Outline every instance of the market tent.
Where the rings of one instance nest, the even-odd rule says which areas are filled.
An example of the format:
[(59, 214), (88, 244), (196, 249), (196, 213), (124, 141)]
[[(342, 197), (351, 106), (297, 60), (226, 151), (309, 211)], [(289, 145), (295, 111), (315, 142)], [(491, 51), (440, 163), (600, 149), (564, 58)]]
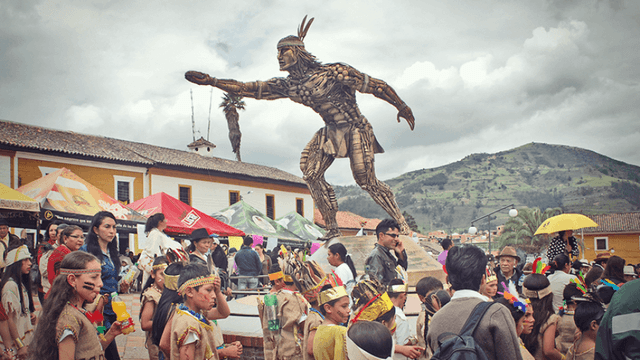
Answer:
[(242, 200), (214, 214), (210, 215), (223, 222), (243, 231), (248, 235), (258, 235), (269, 238), (278, 238), (280, 243), (293, 243), (299, 245), (303, 240), (273, 220), (269, 218)]
[(146, 223), (146, 218), (140, 214), (128, 208), (119, 202), (66, 168), (62, 168), (17, 189), (20, 192), (35, 199), (40, 205), (41, 218), (44, 226), (54, 219), (58, 219), (67, 224), (79, 225), (87, 230), (93, 217), (98, 211), (109, 211), (118, 219), (116, 228), (119, 233), (137, 233), (137, 224)]
[(170, 235), (190, 235), (194, 229), (202, 228), (206, 228), (209, 234), (215, 234), (219, 236), (245, 236), (243, 231), (230, 226), (202, 212), (163, 192), (160, 192), (136, 201), (128, 205), (132, 209), (147, 217), (157, 213), (163, 213), (167, 221), (167, 227), (164, 232)]
[(0, 184), (0, 218), (5, 219), (8, 223), (10, 227), (27, 228), (37, 229), (38, 221), (40, 209), (39, 203), (35, 200), (3, 184)]
[(313, 222), (305, 218), (296, 212), (293, 211), (276, 220), (277, 224), (278, 223), (302, 239), (310, 241), (315, 241), (326, 233), (326, 231), (313, 223)]

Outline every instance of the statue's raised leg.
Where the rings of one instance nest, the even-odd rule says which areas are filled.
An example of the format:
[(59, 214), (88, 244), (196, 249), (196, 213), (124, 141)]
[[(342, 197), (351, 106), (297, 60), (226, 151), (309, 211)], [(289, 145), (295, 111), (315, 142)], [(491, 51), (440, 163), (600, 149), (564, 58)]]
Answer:
[(395, 200), (395, 196), (388, 185), (378, 180), (375, 175), (374, 160), (374, 155), (369, 145), (366, 137), (366, 133), (356, 129), (352, 131), (351, 141), (350, 162), (353, 175), (356, 182), (363, 190), (367, 191), (374, 201), (384, 209), (393, 219), (397, 221), (400, 227), (399, 231), (402, 234), (409, 235), (411, 231)]
[(311, 195), (323, 218), (328, 231), (320, 240), (328, 240), (342, 235), (338, 228), (336, 217), (338, 206), (334, 191), (330, 184), (325, 180), (324, 175), (329, 166), (333, 163), (334, 159), (333, 157), (324, 153), (321, 148), (322, 131), (319, 131), (307, 145), (303, 151), (301, 156), (300, 165), (303, 175), (303, 179), (307, 182)]

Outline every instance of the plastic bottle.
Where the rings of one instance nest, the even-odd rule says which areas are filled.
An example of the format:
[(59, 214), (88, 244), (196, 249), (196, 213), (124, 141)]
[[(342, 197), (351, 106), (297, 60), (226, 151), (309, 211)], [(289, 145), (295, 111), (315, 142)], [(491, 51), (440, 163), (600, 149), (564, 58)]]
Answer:
[(117, 321), (121, 321), (121, 330), (124, 335), (128, 334), (136, 330), (132, 319), (127, 311), (125, 303), (122, 300), (118, 295), (116, 291), (111, 294), (111, 304), (113, 310), (117, 316)]
[(274, 294), (268, 294), (264, 296), (265, 312), (265, 316), (268, 323), (268, 327), (269, 331), (279, 332), (280, 328), (279, 320), (277, 314), (277, 296)]
[(139, 274), (138, 263), (133, 264), (135, 265), (130, 266), (130, 267), (123, 277), (122, 280), (128, 284), (132, 284), (134, 280), (138, 275)]

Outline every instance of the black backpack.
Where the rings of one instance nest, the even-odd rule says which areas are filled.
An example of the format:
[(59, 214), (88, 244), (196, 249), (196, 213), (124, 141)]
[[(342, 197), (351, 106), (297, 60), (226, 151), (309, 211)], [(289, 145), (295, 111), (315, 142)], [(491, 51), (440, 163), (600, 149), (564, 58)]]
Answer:
[[(439, 347), (430, 360), (488, 360), (482, 348), (476, 342), (473, 336), (475, 330), (489, 307), (495, 303), (491, 302), (481, 302), (476, 306), (463, 326), (459, 335), (449, 332), (443, 333), (437, 338)], [(443, 342), (441, 341), (448, 337), (452, 337)]]

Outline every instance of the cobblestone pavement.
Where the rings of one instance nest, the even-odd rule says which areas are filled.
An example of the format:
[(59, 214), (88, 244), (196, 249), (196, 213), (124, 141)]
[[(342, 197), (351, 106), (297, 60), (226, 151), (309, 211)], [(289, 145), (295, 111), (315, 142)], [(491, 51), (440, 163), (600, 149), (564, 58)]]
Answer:
[[(125, 294), (121, 296), (126, 305), (129, 312), (135, 324), (135, 332), (125, 335), (121, 335), (116, 338), (116, 341), (121, 359), (136, 360), (149, 360), (148, 352), (144, 345), (145, 339), (145, 332), (140, 329), (139, 315), (141, 310), (140, 308), (139, 293), (133, 293), (131, 294)], [(41, 310), (41, 306), (36, 295), (34, 297), (34, 301), (38, 312)]]

